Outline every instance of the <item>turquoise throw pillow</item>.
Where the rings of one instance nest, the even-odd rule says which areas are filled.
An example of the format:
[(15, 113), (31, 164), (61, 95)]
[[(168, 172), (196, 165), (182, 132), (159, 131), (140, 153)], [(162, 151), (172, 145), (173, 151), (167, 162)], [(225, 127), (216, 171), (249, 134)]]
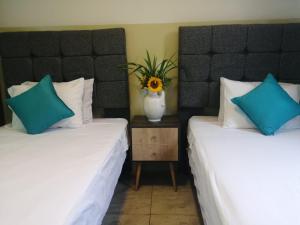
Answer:
[(291, 98), (288, 94), (278, 83), (272, 74), (268, 74), (264, 81), (258, 86), (251, 91), (246, 94), (242, 96), (231, 99), (234, 104), (238, 105), (241, 109), (250, 119), (263, 134), (267, 135), (271, 135), (284, 124), (296, 116), (300, 114), (300, 105)]
[(41, 133), (47, 129), (55, 123), (65, 118), (73, 116), (74, 112), (69, 108), (65, 104), (57, 95), (55, 90), (50, 76), (46, 75), (39, 83), (30, 89), (23, 93), (19, 95), (6, 100), (7, 103), (20, 119), (29, 134), (37, 134)]

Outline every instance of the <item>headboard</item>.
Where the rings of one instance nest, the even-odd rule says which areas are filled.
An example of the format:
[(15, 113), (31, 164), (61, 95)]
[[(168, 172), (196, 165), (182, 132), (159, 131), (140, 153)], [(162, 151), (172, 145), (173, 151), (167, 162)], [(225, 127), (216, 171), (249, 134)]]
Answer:
[(93, 98), (93, 111), (94, 117), (121, 117), (129, 119), (128, 73), (119, 69), (118, 66), (126, 63), (125, 31), (121, 28), (114, 29), (91, 30), (69, 31), (49, 31), (27, 32), (6, 32), (0, 34), (0, 47), (2, 60), (3, 74), (6, 87), (26, 81), (39, 81), (46, 74), (50, 74), (55, 82), (69, 81), (81, 77), (86, 79), (95, 78)]
[(276, 76), (278, 80), (293, 83), (300, 83), (300, 24), (252, 24), (250, 25), (226, 25), (183, 27), (179, 27), (179, 93), (178, 104), (182, 130), (182, 140), (183, 146), (186, 146), (186, 128), (188, 119), (194, 115), (217, 115), (219, 108), (219, 78), (222, 76), (233, 80), (260, 81), (264, 79), (267, 73), (271, 72)]
[(4, 110), (3, 112), (4, 108), (2, 103), (2, 99), (0, 99), (0, 126), (4, 125)]

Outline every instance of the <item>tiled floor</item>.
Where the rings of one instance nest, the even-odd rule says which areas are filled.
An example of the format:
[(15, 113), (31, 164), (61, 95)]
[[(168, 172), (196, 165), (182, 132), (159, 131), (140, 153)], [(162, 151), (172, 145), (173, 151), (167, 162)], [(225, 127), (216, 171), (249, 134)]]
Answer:
[(160, 182), (161, 175), (165, 175), (161, 173), (159, 179), (148, 178), (144, 176), (142, 180), (140, 189), (137, 192), (133, 187), (133, 183), (132, 178), (121, 177), (116, 189), (114, 196), (107, 214), (104, 219), (103, 225), (203, 225), (202, 221), (193, 187), (187, 177), (181, 175), (177, 192), (174, 192), (169, 177), (164, 177), (164, 182)]

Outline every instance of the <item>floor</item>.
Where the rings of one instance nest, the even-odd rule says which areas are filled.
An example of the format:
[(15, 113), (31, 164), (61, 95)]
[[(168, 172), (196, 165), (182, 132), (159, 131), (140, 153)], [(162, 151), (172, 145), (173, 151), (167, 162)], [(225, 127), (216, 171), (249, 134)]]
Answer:
[(172, 187), (170, 175), (162, 172), (154, 174), (152, 173), (141, 175), (141, 185), (138, 191), (134, 190), (133, 179), (135, 177), (121, 176), (113, 198), (107, 213), (103, 221), (103, 225), (203, 225), (202, 220), (195, 193), (190, 177), (181, 174), (177, 179), (179, 185), (176, 193)]

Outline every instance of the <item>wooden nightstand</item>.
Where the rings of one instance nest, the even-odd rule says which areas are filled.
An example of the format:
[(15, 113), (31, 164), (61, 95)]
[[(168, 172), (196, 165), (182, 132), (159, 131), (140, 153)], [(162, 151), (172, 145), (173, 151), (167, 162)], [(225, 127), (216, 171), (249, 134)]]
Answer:
[(145, 116), (135, 116), (131, 122), (132, 136), (132, 160), (137, 163), (136, 176), (136, 189), (138, 189), (141, 174), (142, 162), (161, 161), (168, 162), (169, 164), (174, 190), (177, 191), (176, 180), (174, 166), (174, 162), (178, 162), (179, 130), (179, 121), (177, 116), (164, 116), (160, 122), (149, 122)]

